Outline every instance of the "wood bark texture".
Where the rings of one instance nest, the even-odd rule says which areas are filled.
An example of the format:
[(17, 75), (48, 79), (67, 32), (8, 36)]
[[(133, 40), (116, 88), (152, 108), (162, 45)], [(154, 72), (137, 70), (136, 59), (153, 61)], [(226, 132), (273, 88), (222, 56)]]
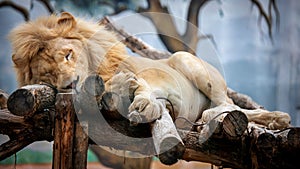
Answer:
[(55, 120), (54, 137), (53, 150), (53, 159), (52, 168), (55, 169), (72, 169), (73, 167), (73, 139), (75, 134), (74, 133), (74, 127), (75, 111), (73, 105), (73, 94), (71, 93), (60, 93), (57, 95), (57, 99), (55, 105), (56, 109)]
[(25, 118), (30, 117), (36, 112), (48, 107), (54, 104), (57, 91), (54, 88), (47, 85), (28, 85), (20, 88), (15, 91), (9, 96), (7, 106), (10, 112), (13, 114), (20, 116), (25, 116)]
[[(178, 130), (180, 136), (184, 145), (181, 155), (176, 156), (180, 159), (207, 162), (219, 166), (237, 168), (297, 168), (298, 162), (297, 157), (300, 151), (300, 128), (289, 128), (282, 131), (274, 131), (266, 129), (251, 123), (247, 126), (246, 131), (241, 123), (248, 123), (244, 120), (239, 120), (244, 118), (240, 112), (230, 113), (226, 115), (223, 121), (217, 121), (202, 125), (198, 132), (194, 131)], [(90, 120), (88, 122), (89, 144), (96, 144), (112, 147), (116, 149), (132, 151), (147, 155), (155, 154), (155, 147), (152, 140), (151, 127), (149, 124), (140, 124), (137, 126), (130, 126), (129, 120), (123, 119), (104, 119), (106, 123), (99, 123), (98, 118), (94, 121)], [(9, 136), (11, 140), (5, 143), (0, 146), (0, 159), (4, 159), (15, 153), (27, 145), (38, 140), (53, 140), (52, 132), (53, 128), (54, 118), (49, 116), (50, 112), (42, 112), (36, 113), (29, 119), (13, 115), (6, 109), (0, 111), (0, 132)], [(64, 95), (59, 102), (57, 99), (56, 110), (65, 113), (68, 107), (72, 107), (74, 103), (65, 100), (73, 100), (73, 97)], [(67, 160), (67, 158), (71, 158), (70, 149), (65, 149), (60, 153), (66, 157), (57, 158), (60, 160)], [(66, 141), (66, 145), (73, 144), (73, 148), (76, 143), (67, 141), (67, 137), (56, 135), (57, 139)], [(64, 133), (70, 136), (72, 129), (74, 134), (74, 128), (64, 128)], [(56, 118), (68, 122), (69, 117), (62, 118), (57, 114)], [(64, 165), (74, 165), (74, 162), (70, 163), (65, 162)], [(129, 136), (124, 140), (124, 135)], [(73, 108), (68, 111), (74, 111)], [(58, 151), (55, 147), (54, 151)], [(53, 157), (56, 159), (57, 155)], [(53, 146), (58, 147), (58, 145)]]

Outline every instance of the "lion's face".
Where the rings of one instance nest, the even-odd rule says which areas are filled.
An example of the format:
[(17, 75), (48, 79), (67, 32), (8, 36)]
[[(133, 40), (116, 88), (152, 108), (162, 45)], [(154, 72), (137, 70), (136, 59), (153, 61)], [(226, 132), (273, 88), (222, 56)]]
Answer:
[[(83, 44), (79, 39), (72, 38), (68, 39), (60, 37), (47, 41), (46, 47), (40, 50), (36, 56), (32, 58), (29, 63), (24, 63), (30, 65), (30, 69), (32, 74), (29, 84), (36, 84), (42, 82), (51, 84), (59, 89), (71, 88), (76, 80), (80, 78), (86, 77), (88, 72), (88, 63), (84, 56), (80, 56), (84, 53), (82, 48)], [(85, 65), (86, 66), (77, 67), (81, 65)]]
[(53, 15), (20, 25), (11, 32), (9, 38), (11, 42), (13, 50), (12, 60), (13, 60), (19, 84), (21, 86), (43, 82), (53, 85), (59, 89), (63, 89), (73, 87), (75, 81), (81, 84), (89, 74), (97, 73), (105, 80), (109, 79), (114, 74), (114, 70), (118, 67), (118, 63), (125, 57), (125, 50), (124, 45), (120, 44), (114, 34), (108, 31), (101, 25), (95, 23), (84, 21), (78, 18), (76, 20), (70, 13), (62, 13), (61, 16)]
[(89, 71), (88, 54), (86, 46), (87, 38), (91, 37), (94, 32), (87, 30), (82, 31), (79, 27), (85, 29), (83, 26), (78, 25), (74, 17), (68, 13), (63, 13), (60, 17), (54, 15), (31, 22), (22, 24), (11, 32), (10, 39), (12, 43), (13, 51), (12, 59), (14, 63), (18, 81), (20, 86), (32, 84), (45, 83), (51, 84), (59, 89), (64, 89), (74, 87), (74, 81), (82, 80), (87, 76)]

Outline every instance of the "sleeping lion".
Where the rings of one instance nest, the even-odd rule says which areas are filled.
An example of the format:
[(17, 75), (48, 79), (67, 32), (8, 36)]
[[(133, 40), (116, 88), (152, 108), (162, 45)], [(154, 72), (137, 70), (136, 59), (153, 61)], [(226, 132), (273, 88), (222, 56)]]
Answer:
[[(153, 60), (146, 58), (129, 56), (126, 51), (124, 45), (118, 41), (114, 33), (106, 30), (104, 26), (77, 18), (74, 18), (71, 14), (64, 12), (60, 16), (54, 15), (40, 18), (35, 21), (24, 23), (13, 29), (9, 36), (12, 45), (13, 51), (12, 59), (14, 63), (18, 81), (20, 86), (32, 84), (36, 84), (41, 82), (48, 83), (59, 89), (66, 89), (71, 88), (77, 80), (79, 86), (89, 75), (97, 73), (102, 77), (105, 84), (106, 89), (121, 94), (133, 96), (129, 107), (127, 116), (129, 120), (137, 123), (146, 122), (151, 122), (161, 117), (163, 111), (173, 111), (175, 117), (183, 117), (193, 122), (197, 122), (205, 123), (215, 117), (221, 112), (237, 110), (246, 114), (248, 120), (265, 126), (271, 129), (281, 129), (289, 126), (290, 118), (288, 114), (281, 112), (271, 112), (262, 109), (250, 110), (243, 109), (234, 104), (232, 100), (227, 96), (227, 87), (224, 79), (215, 67), (187, 52), (177, 52), (167, 59)], [(185, 127), (186, 122), (178, 122), (177, 127), (181, 128)], [(217, 117), (223, 119), (223, 115)]]

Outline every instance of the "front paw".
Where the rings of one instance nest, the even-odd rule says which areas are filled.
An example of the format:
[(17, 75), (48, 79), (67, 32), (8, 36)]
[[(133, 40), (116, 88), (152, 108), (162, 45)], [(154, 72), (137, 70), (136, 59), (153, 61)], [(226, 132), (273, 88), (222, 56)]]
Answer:
[(139, 95), (135, 97), (133, 102), (132, 103), (129, 108), (129, 111), (128, 118), (131, 123), (131, 124), (136, 125), (139, 123), (148, 123), (160, 118), (162, 114), (163, 109), (165, 108), (164, 104), (161, 100), (157, 100), (156, 98), (149, 96), (151, 97), (141, 96)]
[(290, 127), (290, 123), (291, 119), (289, 115), (289, 114), (283, 112), (275, 111), (276, 112), (271, 112), (273, 115), (274, 116), (272, 122), (269, 123), (268, 126), (269, 129), (274, 130), (278, 129), (279, 130), (289, 127)]

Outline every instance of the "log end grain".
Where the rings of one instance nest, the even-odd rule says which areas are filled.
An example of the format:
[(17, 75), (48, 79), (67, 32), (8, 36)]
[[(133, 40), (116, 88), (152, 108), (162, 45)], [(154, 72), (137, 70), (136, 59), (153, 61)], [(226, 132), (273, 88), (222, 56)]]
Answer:
[[(177, 159), (182, 159), (182, 157), (184, 153), (185, 149), (185, 148), (181, 141), (180, 143), (179, 140), (175, 137), (168, 137), (163, 140), (162, 141), (160, 145), (160, 151), (158, 156), (161, 162), (166, 165), (170, 165), (174, 164), (179, 160)], [(175, 143), (175, 146), (171, 146), (174, 145)]]
[(86, 78), (82, 87), (82, 91), (83, 90), (89, 94), (89, 95), (94, 96), (101, 96), (105, 89), (104, 84), (104, 82), (102, 78), (98, 75), (94, 74), (95, 75), (91, 75)]
[(242, 135), (246, 131), (248, 124), (248, 120), (245, 114), (239, 111), (231, 111), (233, 112), (229, 112), (225, 117), (223, 121), (223, 128), (226, 134), (232, 137), (238, 137)]
[(35, 99), (32, 93), (25, 89), (19, 89), (12, 93), (8, 99), (7, 107), (10, 112), (15, 115), (22, 116), (27, 115), (34, 111), (34, 99)]

